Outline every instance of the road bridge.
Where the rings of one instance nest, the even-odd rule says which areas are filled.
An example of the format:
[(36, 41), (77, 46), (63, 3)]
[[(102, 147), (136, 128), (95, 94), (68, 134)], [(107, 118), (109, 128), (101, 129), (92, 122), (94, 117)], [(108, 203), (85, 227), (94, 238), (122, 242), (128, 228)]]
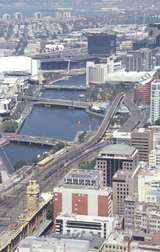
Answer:
[(15, 142), (22, 143), (31, 144), (47, 146), (53, 147), (58, 144), (62, 143), (67, 144), (71, 144), (71, 142), (68, 142), (64, 140), (58, 140), (53, 138), (49, 138), (36, 136), (22, 135), (16, 134), (10, 133), (12, 134), (4, 134), (1, 136), (11, 142)]
[(51, 90), (49, 89), (54, 90), (64, 90), (68, 91), (66, 90), (70, 91), (68, 90), (73, 91), (86, 91), (87, 87), (85, 86), (68, 85), (52, 85), (48, 84), (50, 85), (44, 85), (42, 86), (42, 90), (44, 89)]
[(91, 104), (91, 103), (83, 101), (64, 100), (62, 99), (51, 99), (39, 97), (26, 96), (22, 96), (24, 97), (20, 97), (24, 100), (27, 100), (32, 102), (33, 104), (38, 105), (54, 106), (69, 107), (80, 109), (87, 109)]

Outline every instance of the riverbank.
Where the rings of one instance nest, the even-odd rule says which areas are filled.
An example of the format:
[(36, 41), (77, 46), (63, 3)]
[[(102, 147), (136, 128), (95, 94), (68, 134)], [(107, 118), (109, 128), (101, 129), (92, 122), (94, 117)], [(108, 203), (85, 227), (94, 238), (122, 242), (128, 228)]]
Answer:
[(21, 117), (17, 120), (16, 120), (18, 124), (18, 128), (16, 130), (17, 135), (18, 134), (22, 127), (25, 121), (31, 113), (33, 109), (33, 105), (31, 104), (27, 104), (23, 112), (22, 113)]

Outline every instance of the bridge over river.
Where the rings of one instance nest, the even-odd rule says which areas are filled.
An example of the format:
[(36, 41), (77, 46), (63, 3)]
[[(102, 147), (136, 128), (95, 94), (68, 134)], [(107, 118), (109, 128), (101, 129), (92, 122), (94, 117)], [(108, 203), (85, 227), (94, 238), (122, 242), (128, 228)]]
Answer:
[(21, 135), (12, 133), (10, 134), (6, 133), (8, 134), (3, 134), (2, 137), (6, 139), (6, 141), (10, 142), (14, 142), (30, 144), (41, 145), (45, 146), (49, 146), (54, 147), (56, 145), (61, 143), (69, 145), (73, 143), (71, 142), (69, 142), (64, 140), (60, 140), (52, 138), (41, 137), (37, 136)]
[(88, 102), (82, 101), (65, 100), (61, 99), (51, 99), (39, 97), (26, 96), (22, 96), (21, 99), (31, 101), (33, 104), (38, 105), (44, 105), (53, 106), (70, 107), (80, 109), (85, 109), (89, 108), (92, 104)]
[(47, 84), (49, 85), (44, 85), (42, 86), (42, 90), (46, 89), (51, 90), (62, 90), (66, 91), (64, 90), (68, 91), (66, 90), (70, 91), (68, 90), (73, 91), (86, 91), (87, 87), (85, 86), (68, 85), (51, 85)]

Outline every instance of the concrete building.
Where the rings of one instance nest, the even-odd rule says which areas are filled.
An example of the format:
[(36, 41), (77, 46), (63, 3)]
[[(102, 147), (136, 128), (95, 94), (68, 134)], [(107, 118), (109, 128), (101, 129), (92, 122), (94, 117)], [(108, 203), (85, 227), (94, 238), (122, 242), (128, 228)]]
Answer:
[(85, 252), (89, 252), (90, 246), (90, 242), (86, 240), (70, 239), (61, 239), (49, 237), (42, 237), (38, 238), (33, 236), (34, 237), (29, 237), (19, 243), (18, 247), (16, 251), (17, 252), (59, 252), (57, 251), (66, 252), (66, 251), (73, 252), (79, 252), (83, 251)]
[(151, 170), (141, 170), (139, 174), (138, 175), (138, 200), (139, 202), (154, 203), (160, 203), (160, 172), (158, 169), (155, 169)]
[(138, 165), (139, 160), (138, 155), (138, 149), (137, 151), (134, 147), (124, 144), (110, 144), (112, 145), (107, 145), (100, 153), (97, 158), (96, 164), (98, 170), (102, 171), (103, 177), (103, 185), (106, 186), (112, 186), (112, 178), (115, 173), (119, 170), (122, 170), (130, 172), (134, 171)]
[(110, 234), (114, 231), (114, 229), (116, 226), (114, 217), (99, 217), (95, 216), (77, 215), (69, 215), (64, 214), (57, 216), (55, 222), (55, 232), (58, 233), (65, 235), (67, 234), (72, 236), (77, 235), (81, 236), (82, 237), (92, 237), (92, 236), (100, 238), (108, 238)]
[(129, 249), (130, 237), (128, 237), (128, 234), (126, 235), (122, 233), (118, 232), (115, 232), (111, 234), (107, 240), (105, 240), (104, 245), (104, 247), (103, 252), (127, 252), (131, 251)]
[(152, 82), (151, 87), (151, 94), (150, 111), (150, 116), (152, 124), (154, 124), (156, 120), (160, 118), (160, 81), (158, 80), (156, 80)]
[(152, 50), (147, 48), (143, 48), (143, 49), (126, 52), (128, 53), (122, 57), (123, 59), (123, 64), (125, 65), (127, 73), (128, 72), (133, 71), (137, 72), (144, 71), (151, 71), (153, 69), (152, 60)]
[(152, 149), (154, 150), (155, 149), (159, 149), (160, 147), (160, 126), (156, 125), (151, 125), (153, 126), (149, 126), (150, 131), (151, 129), (152, 137)]
[(152, 137), (151, 130), (143, 128), (139, 128), (132, 131), (131, 136), (131, 145), (135, 147), (139, 152), (139, 160), (141, 161), (148, 162), (149, 160), (149, 154), (152, 148)]
[[(114, 84), (118, 84), (121, 82), (125, 83), (129, 83), (135, 85), (135, 83), (145, 83), (150, 83), (153, 79), (155, 75), (157, 70), (155, 69), (151, 71), (132, 71), (126, 72), (120, 60), (118, 58), (117, 60), (111, 57), (110, 56), (110, 60), (105, 64), (96, 64), (93, 62), (89, 62), (86, 67), (86, 82), (89, 86), (89, 83), (98, 84), (110, 83)], [(145, 96), (146, 100), (148, 98), (147, 96), (151, 94), (149, 93), (148, 95), (148, 90), (147, 88)]]
[(56, 19), (60, 20), (64, 20), (62, 21), (70, 19), (72, 16), (72, 9), (70, 8), (58, 8), (56, 11)]
[(160, 232), (160, 206), (156, 204), (140, 203), (138, 204), (136, 204), (134, 212), (134, 228), (136, 232), (153, 233), (155, 233)]
[(153, 81), (155, 77), (154, 75), (149, 79), (144, 79), (140, 81), (140, 82), (136, 84), (136, 87), (134, 93), (134, 100), (137, 105), (150, 105), (151, 95), (151, 89), (152, 81)]
[(151, 169), (154, 168), (152, 169), (156, 168), (160, 169), (160, 149), (154, 149), (150, 151), (149, 156), (149, 166)]
[(112, 179), (113, 195), (113, 214), (124, 216), (125, 212), (125, 200), (128, 196), (132, 197), (137, 194), (138, 189), (138, 185), (137, 181), (138, 175), (141, 169), (141, 165), (140, 165), (134, 170), (136, 171), (130, 172), (122, 170), (118, 170), (114, 175)]
[(96, 64), (96, 66), (94, 62), (87, 62), (86, 69), (86, 83), (88, 87), (90, 83), (99, 84), (105, 84), (107, 77), (106, 78), (107, 74), (107, 64)]
[(69, 173), (68, 172), (64, 178), (64, 184), (67, 185), (76, 185), (83, 186), (81, 185), (87, 186), (91, 188), (101, 188), (103, 184), (102, 181), (102, 179), (101, 172), (96, 170), (88, 170), (76, 169), (72, 169)]
[(124, 200), (124, 226), (125, 230), (133, 230), (134, 228), (134, 212), (136, 201), (135, 197), (131, 196), (127, 196)]
[(115, 130), (113, 133), (113, 143), (116, 144), (130, 144), (131, 142), (131, 132), (130, 132)]
[[(53, 214), (54, 220), (61, 213), (72, 214), (100, 216), (106, 217), (111, 215), (112, 211), (112, 201), (111, 199), (112, 193), (111, 189), (106, 187), (102, 187), (99, 179), (99, 175), (97, 175), (97, 180), (96, 176), (97, 172), (92, 171), (87, 174), (85, 171), (82, 177), (82, 172), (76, 173), (74, 170), (73, 173), (69, 173), (64, 179), (63, 183), (53, 189), (54, 194), (53, 205), (54, 212)], [(97, 181), (95, 183), (95, 178)], [(88, 180), (87, 178), (88, 175)]]
[(122, 171), (118, 170), (114, 175), (112, 179), (113, 195), (113, 214), (115, 214), (123, 216), (124, 214), (124, 201), (127, 196), (133, 194), (133, 180), (131, 174), (127, 174), (127, 173), (121, 170)]
[(109, 57), (106, 63), (96, 64), (93, 62), (87, 62), (86, 67), (86, 83), (89, 87), (89, 84), (105, 84), (108, 79), (109, 76), (114, 73), (122, 70), (122, 66), (121, 61), (120, 61), (114, 57)]

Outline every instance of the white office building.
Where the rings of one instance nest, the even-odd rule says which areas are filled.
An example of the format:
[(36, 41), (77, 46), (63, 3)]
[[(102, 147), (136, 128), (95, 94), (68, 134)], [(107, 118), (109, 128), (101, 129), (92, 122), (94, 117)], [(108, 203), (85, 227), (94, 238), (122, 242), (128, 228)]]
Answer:
[(150, 110), (150, 114), (151, 122), (154, 123), (158, 118), (159, 120), (160, 114), (160, 81), (159, 81), (156, 80), (152, 82), (151, 87), (151, 97)]
[(142, 170), (138, 176), (138, 200), (139, 202), (154, 203), (160, 203), (160, 171), (156, 169), (154, 170)]
[(76, 215), (72, 215), (62, 214), (58, 216), (57, 216), (55, 224), (55, 232), (59, 234), (68, 235), (72, 235), (70, 236), (77, 235), (86, 237), (90, 237), (94, 236), (100, 238), (108, 238), (110, 234), (114, 231), (114, 229), (116, 226), (116, 221), (114, 217), (102, 217), (94, 216)]

